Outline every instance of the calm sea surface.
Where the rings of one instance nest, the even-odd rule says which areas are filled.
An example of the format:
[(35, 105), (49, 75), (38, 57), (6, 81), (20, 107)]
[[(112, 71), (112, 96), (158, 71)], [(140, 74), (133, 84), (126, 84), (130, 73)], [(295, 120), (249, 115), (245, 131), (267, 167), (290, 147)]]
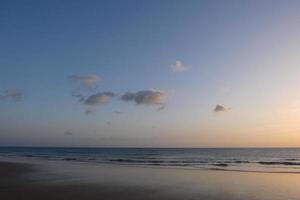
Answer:
[(199, 148), (195, 149), (159, 148), (51, 148), (21, 147), (0, 147), (0, 158), (22, 158), (46, 160), (63, 160), (69, 162), (88, 162), (97, 164), (101, 163), (105, 163), (121, 165), (135, 165), (155, 167), (174, 167), (190, 169), (203, 169), (226, 170), (249, 171), (275, 172), (294, 173), (300, 173), (300, 148)]

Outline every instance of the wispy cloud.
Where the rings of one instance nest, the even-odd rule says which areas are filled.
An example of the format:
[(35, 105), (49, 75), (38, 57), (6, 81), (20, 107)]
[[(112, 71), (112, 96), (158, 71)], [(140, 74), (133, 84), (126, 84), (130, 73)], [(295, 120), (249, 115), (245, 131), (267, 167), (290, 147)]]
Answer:
[(79, 87), (73, 90), (72, 95), (78, 102), (88, 106), (85, 110), (84, 114), (89, 115), (94, 114), (96, 111), (95, 106), (103, 105), (108, 103), (111, 101), (112, 97), (116, 96), (116, 94), (110, 91), (94, 93), (95, 94), (89, 94), (92, 90), (90, 89), (96, 89), (96, 87), (98, 83), (102, 79), (97, 75), (94, 74), (90, 75), (73, 75), (66, 77), (71, 81), (76, 82), (85, 87)]
[(85, 95), (82, 94), (79, 88), (78, 88), (74, 90), (73, 89), (72, 96), (73, 97), (76, 99), (77, 99), (78, 102), (84, 102), (85, 98), (86, 98)]
[(73, 133), (69, 131), (65, 131), (64, 134), (64, 135), (69, 136), (73, 135)]
[(226, 107), (223, 105), (217, 104), (214, 109), (214, 112), (227, 112), (231, 110), (231, 109), (232, 108)]
[(125, 113), (121, 111), (113, 111), (113, 114), (118, 114), (119, 115)]
[(87, 115), (92, 115), (96, 113), (96, 109), (92, 107), (89, 107), (85, 109), (84, 113)]
[(18, 89), (9, 89), (11, 90), (7, 90), (3, 93), (5, 94), (0, 94), (0, 100), (16, 101), (16, 102), (21, 100), (23, 95), (22, 91)]
[(182, 72), (187, 70), (188, 68), (189, 70), (189, 66), (188, 66), (180, 60), (176, 60), (176, 61), (175, 63), (171, 65), (171, 70), (174, 72)]
[(139, 91), (135, 93), (131, 92), (127, 92), (121, 96), (121, 99), (124, 101), (132, 101), (136, 103), (138, 105), (160, 105), (159, 110), (163, 109), (165, 106), (167, 102), (168, 94), (167, 92), (160, 90), (151, 89), (149, 90), (145, 90)]
[(88, 88), (90, 88), (96, 86), (97, 84), (101, 79), (98, 75), (93, 74), (91, 75), (74, 75), (68, 76), (68, 78), (69, 80), (77, 82)]

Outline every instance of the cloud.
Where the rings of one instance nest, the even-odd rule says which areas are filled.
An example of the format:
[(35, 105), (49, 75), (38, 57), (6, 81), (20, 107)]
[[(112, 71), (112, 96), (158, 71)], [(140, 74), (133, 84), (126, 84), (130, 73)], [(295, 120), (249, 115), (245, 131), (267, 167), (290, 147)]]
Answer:
[(95, 106), (109, 103), (112, 97), (116, 96), (116, 94), (112, 92), (101, 92), (94, 94), (86, 98), (84, 101), (85, 104), (91, 106)]
[(67, 131), (63, 133), (65, 134), (63, 135), (69, 136), (73, 135), (73, 133), (68, 131)]
[(145, 90), (139, 91), (135, 93), (129, 92), (127, 92), (121, 96), (121, 100), (126, 101), (133, 101), (138, 105), (160, 105), (159, 110), (165, 108), (166, 102), (168, 97), (168, 93), (164, 91), (151, 89), (149, 90)]
[(85, 111), (84, 113), (87, 115), (91, 115), (96, 113), (96, 109), (91, 107), (88, 107)]
[(109, 103), (114, 96), (118, 96), (114, 93), (109, 91), (94, 93), (90, 93), (94, 88), (95, 90), (98, 83), (102, 79), (97, 75), (93, 74), (91, 75), (73, 75), (66, 77), (71, 81), (76, 82), (85, 87), (82, 87), (74, 88), (72, 92), (72, 97), (74, 98), (80, 103), (87, 106), (84, 112), (86, 115), (90, 115), (96, 113), (96, 110), (94, 106), (104, 105), (105, 104)]
[(113, 111), (113, 114), (119, 114), (117, 115), (122, 114), (124, 113), (121, 111)]
[(224, 105), (217, 104), (214, 109), (214, 112), (227, 112), (231, 110), (231, 108), (223, 106)]
[(21, 100), (23, 95), (21, 91), (18, 89), (9, 89), (11, 90), (6, 90), (4, 94), (2, 96), (0, 93), (0, 100), (6, 100), (15, 101), (19, 101)]
[(184, 63), (180, 60), (176, 60), (176, 61), (175, 63), (171, 65), (171, 70), (174, 72), (181, 72), (186, 71), (189, 67)]
[(86, 97), (82, 94), (81, 95), (80, 89), (75, 89), (77, 90), (73, 90), (72, 95), (73, 98), (74, 96), (75, 100), (76, 98), (78, 102), (84, 102), (84, 101)]
[(68, 79), (72, 81), (78, 82), (86, 87), (88, 87), (88, 88), (96, 86), (96, 84), (102, 79), (97, 75), (91, 74), (93, 75), (74, 75), (68, 76)]
[(95, 94), (88, 95), (84, 95), (80, 93), (80, 89), (78, 89), (73, 91), (72, 95), (78, 102), (88, 106), (85, 110), (84, 113), (87, 115), (95, 114), (96, 112), (95, 106), (103, 105), (109, 103), (114, 96), (118, 96), (114, 93), (109, 91), (101, 92), (99, 92)]

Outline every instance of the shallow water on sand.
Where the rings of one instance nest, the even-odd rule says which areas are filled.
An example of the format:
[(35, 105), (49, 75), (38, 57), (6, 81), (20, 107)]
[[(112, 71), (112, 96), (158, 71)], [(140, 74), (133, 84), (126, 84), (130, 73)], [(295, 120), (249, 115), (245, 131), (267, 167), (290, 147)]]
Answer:
[[(270, 173), (241, 172), (227, 171), (199, 170), (195, 170), (176, 168), (159, 168), (104, 164), (98, 164), (83, 162), (53, 161), (41, 161), (24, 159), (18, 162), (29, 162), (34, 163), (36, 171), (28, 176), (27, 181), (27, 185), (37, 185), (41, 188), (46, 188), (50, 186), (61, 188), (62, 187), (71, 189), (80, 187), (87, 188), (92, 187), (87, 191), (94, 192), (105, 191), (108, 197), (115, 195), (113, 191), (119, 191), (121, 195), (125, 195), (123, 199), (132, 199), (137, 192), (146, 199), (185, 199), (226, 200), (281, 200), (285, 199), (294, 200), (299, 200), (300, 196), (300, 174)], [(79, 195), (81, 195), (80, 191), (73, 191)], [(116, 199), (120, 199), (119, 195)]]

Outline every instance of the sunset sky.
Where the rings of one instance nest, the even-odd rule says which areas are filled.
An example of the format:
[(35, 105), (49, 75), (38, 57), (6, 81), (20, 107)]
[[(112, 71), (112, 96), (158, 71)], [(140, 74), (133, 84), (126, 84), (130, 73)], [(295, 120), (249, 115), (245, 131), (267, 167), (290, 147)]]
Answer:
[(19, 146), (87, 146), (106, 147), (110, 146), (139, 147), (300, 147), (300, 1), (200, 1), (152, 0), (68, 1), (55, 0), (47, 1), (21, 1), (1, 0), (0, 5), (0, 145)]

